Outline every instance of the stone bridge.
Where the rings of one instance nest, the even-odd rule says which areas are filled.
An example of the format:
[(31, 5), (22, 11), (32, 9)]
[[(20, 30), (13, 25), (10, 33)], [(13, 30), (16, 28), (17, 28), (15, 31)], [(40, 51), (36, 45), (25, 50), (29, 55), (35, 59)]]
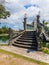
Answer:
[(45, 33), (47, 32), (45, 29), (46, 25), (45, 27), (44, 20), (43, 23), (40, 23), (40, 15), (37, 15), (35, 20), (30, 24), (27, 24), (27, 18), (25, 14), (23, 25), (24, 26), (24, 30), (23, 31), (18, 33), (12, 34), (10, 39), (9, 44), (15, 46), (23, 48), (31, 49), (38, 50), (42, 50), (41, 46), (42, 44), (45, 40), (48, 41), (49, 41), (49, 35)]

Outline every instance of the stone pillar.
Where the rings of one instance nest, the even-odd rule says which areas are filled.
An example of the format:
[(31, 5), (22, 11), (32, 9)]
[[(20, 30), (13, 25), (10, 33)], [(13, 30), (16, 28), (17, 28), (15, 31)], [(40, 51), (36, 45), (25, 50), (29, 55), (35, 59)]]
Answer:
[(39, 28), (40, 20), (40, 15), (38, 13), (37, 18), (37, 28)]
[(8, 32), (9, 36), (9, 41), (8, 45), (11, 45), (11, 41), (12, 35), (13, 32), (11, 28), (10, 27)]
[(42, 50), (41, 44), (42, 46), (42, 41), (40, 37), (41, 31), (40, 19), (40, 12), (37, 16), (37, 41), (38, 45), (37, 46), (37, 50)]
[(25, 13), (23, 25), (24, 26), (24, 30), (26, 30), (26, 26), (28, 26), (26, 24), (27, 20), (26, 22), (27, 18)]
[(39, 14), (37, 16), (37, 32), (39, 36), (41, 31), (40, 19), (40, 11)]

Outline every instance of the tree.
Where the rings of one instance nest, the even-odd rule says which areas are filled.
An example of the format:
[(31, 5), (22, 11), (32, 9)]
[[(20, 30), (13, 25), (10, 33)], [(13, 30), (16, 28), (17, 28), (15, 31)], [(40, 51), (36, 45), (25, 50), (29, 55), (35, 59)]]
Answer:
[(7, 12), (4, 6), (0, 4), (0, 19), (5, 19), (10, 16), (10, 12), (8, 10)]
[(49, 24), (47, 23), (49, 22), (44, 22), (45, 25)]
[(47, 26), (49, 23), (47, 22), (43, 23), (46, 25), (45, 28), (46, 31), (49, 32), (49, 27)]

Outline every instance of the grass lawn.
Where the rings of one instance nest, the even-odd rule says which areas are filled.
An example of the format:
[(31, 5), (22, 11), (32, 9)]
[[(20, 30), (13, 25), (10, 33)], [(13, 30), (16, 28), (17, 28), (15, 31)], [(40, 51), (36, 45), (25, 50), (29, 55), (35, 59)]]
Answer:
[(8, 44), (0, 44), (0, 46), (8, 46)]
[(8, 36), (10, 34), (0, 34), (0, 36)]
[[(35, 63), (35, 65), (37, 64), (37, 65), (49, 65), (49, 64), (42, 62), (29, 58), (20, 55), (0, 49), (0, 53), (2, 53), (2, 54), (7, 54), (7, 55), (10, 55), (18, 59), (21, 59), (20, 63), (22, 63), (24, 59), (26, 61), (30, 63), (31, 62), (31, 63)], [(16, 63), (16, 64), (13, 65), (21, 65)], [(23, 64), (23, 65), (26, 65), (26, 64)], [(34, 64), (32, 64), (32, 65), (34, 65)], [(31, 64), (28, 64), (31, 65)], [(19, 63), (19, 62), (18, 62)], [(12, 64), (11, 64), (12, 65)], [(22, 64), (21, 64), (22, 65)]]

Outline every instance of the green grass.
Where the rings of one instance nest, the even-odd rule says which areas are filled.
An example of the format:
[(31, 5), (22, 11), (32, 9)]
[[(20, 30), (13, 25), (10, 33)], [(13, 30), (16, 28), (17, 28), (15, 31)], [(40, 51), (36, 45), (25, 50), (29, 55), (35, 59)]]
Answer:
[(10, 34), (0, 34), (0, 36), (8, 36)]
[(8, 46), (8, 44), (0, 44), (0, 46)]
[(38, 61), (34, 59), (29, 58), (21, 55), (17, 54), (7, 51), (0, 49), (0, 53), (8, 54), (9, 55), (13, 55), (14, 57), (21, 58), (30, 62), (32, 62), (36, 63), (40, 65), (49, 65), (49, 64), (39, 61)]

